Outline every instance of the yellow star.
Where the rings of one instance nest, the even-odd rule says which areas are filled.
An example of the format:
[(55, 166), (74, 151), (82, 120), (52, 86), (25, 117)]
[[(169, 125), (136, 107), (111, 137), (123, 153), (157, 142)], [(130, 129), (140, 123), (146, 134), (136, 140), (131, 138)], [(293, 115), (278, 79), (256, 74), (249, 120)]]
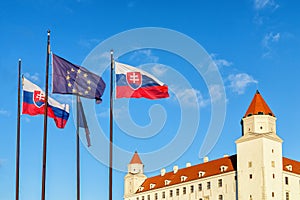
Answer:
[(86, 79), (88, 76), (88, 74), (86, 73), (83, 75)]
[(66, 77), (66, 80), (70, 80), (70, 76), (68, 74)]
[(89, 86), (86, 88), (89, 90), (91, 90), (91, 87)]
[(72, 67), (71, 70), (73, 73), (75, 71)]
[(77, 92), (76, 89), (72, 89), (72, 93), (76, 93)]
[(87, 84), (89, 84), (90, 86), (91, 82), (90, 80), (89, 80), (87, 80)]
[(88, 94), (88, 91), (86, 89), (85, 94)]
[(70, 74), (70, 71), (67, 71), (67, 74)]
[(78, 68), (77, 73), (80, 74), (81, 72), (80, 68), (79, 70)]
[(82, 95), (82, 92), (77, 93), (80, 95)]
[(72, 87), (72, 85), (69, 81), (68, 86), (71, 87)]

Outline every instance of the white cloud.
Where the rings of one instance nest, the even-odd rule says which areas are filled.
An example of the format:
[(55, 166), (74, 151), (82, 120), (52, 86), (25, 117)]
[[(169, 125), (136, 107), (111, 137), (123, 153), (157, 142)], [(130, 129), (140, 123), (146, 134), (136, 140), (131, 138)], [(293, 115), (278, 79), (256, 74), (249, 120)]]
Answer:
[(172, 88), (173, 93), (176, 94), (176, 97), (179, 103), (180, 101), (181, 105), (189, 107), (204, 107), (208, 105), (210, 101), (208, 100), (210, 99), (204, 99), (204, 98), (201, 93), (201, 92), (193, 88), (186, 88), (188, 89), (183, 88), (179, 88), (177, 87), (176, 89)]
[(222, 99), (222, 98), (226, 98), (223, 95), (222, 89), (223, 85), (215, 84), (213, 85), (211, 85), (208, 87), (210, 95), (211, 95), (211, 101), (214, 102), (215, 102)]
[(280, 33), (275, 33), (271, 32), (267, 34), (266, 34), (263, 39), (262, 41), (262, 45), (264, 49), (263, 57), (265, 57), (270, 55), (272, 51), (272, 45), (275, 43), (279, 42), (280, 38)]
[(138, 50), (133, 52), (133, 53), (130, 57), (130, 58), (128, 59), (133, 60), (141, 62), (141, 61), (151, 63), (157, 63), (159, 61), (159, 57), (153, 55), (152, 51), (149, 49), (144, 49), (142, 50)]
[(229, 87), (232, 91), (237, 93), (238, 94), (243, 94), (248, 86), (253, 83), (257, 84), (259, 82), (256, 80), (251, 76), (245, 73), (238, 73), (240, 74), (229, 75), (228, 79), (230, 83)]
[(167, 72), (167, 68), (164, 66), (159, 64), (155, 64), (157, 65), (154, 65), (151, 69), (153, 75), (156, 76), (160, 77), (166, 73)]
[(224, 67), (228, 67), (233, 65), (233, 63), (227, 60), (223, 59), (217, 58), (217, 54), (211, 54), (211, 57), (216, 65), (218, 66), (218, 68)]
[(274, 9), (277, 9), (279, 6), (280, 5), (276, 3), (275, 0), (254, 0), (254, 6), (256, 10), (260, 10), (266, 8), (266, 7), (270, 7)]
[(30, 73), (27, 72), (23, 75), (31, 81), (35, 82), (39, 82), (40, 78), (39, 79), (39, 74), (38, 73), (34, 73), (32, 76)]
[(9, 116), (10, 114), (10, 112), (6, 110), (2, 109), (0, 109), (0, 115), (5, 116)]

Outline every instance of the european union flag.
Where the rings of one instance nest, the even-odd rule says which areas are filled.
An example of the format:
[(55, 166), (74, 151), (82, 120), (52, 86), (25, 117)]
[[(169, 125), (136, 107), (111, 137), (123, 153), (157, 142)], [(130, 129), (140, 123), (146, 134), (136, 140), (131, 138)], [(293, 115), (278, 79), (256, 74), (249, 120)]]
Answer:
[(105, 89), (105, 83), (102, 78), (95, 74), (80, 66), (78, 66), (54, 54), (52, 58), (53, 64), (53, 93), (66, 94), (72, 94), (81, 96), (86, 98), (95, 99), (98, 104), (102, 101), (101, 97)]

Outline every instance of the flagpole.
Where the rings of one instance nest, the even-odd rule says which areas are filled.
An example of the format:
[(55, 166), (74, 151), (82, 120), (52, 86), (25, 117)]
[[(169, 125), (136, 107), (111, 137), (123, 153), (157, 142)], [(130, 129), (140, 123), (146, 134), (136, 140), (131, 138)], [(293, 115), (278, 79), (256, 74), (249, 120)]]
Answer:
[(50, 30), (48, 30), (47, 35), (47, 47), (46, 66), (46, 76), (45, 81), (46, 79), (45, 88), (45, 98), (44, 117), (44, 127), (43, 146), (43, 155), (42, 174), (42, 190), (41, 199), (44, 200), (45, 200), (45, 191), (46, 173), (46, 160), (47, 142), (47, 128), (48, 110), (48, 83), (49, 75), (48, 77), (49, 69), (49, 64), (50, 46)]
[(21, 101), (20, 97), (21, 87), (21, 59), (19, 59), (18, 66), (18, 103), (17, 120), (17, 132), (16, 157), (16, 182), (15, 199), (18, 200), (19, 200), (19, 172), (20, 148), (20, 117)]
[(112, 200), (112, 174), (113, 156), (113, 70), (114, 66), (113, 59), (113, 50), (110, 51), (111, 55), (111, 66), (110, 89), (110, 138), (109, 155), (109, 200)]
[(79, 98), (80, 98), (77, 94), (77, 105), (76, 114), (77, 112), (76, 119), (77, 120), (76, 127), (76, 154), (77, 170), (77, 200), (80, 200), (80, 151), (79, 134), (79, 100), (80, 102)]

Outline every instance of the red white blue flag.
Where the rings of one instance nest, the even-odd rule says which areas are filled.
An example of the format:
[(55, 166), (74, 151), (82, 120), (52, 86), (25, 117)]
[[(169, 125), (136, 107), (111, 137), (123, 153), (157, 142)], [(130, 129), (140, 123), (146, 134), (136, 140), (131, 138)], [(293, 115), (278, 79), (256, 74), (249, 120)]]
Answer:
[(168, 90), (168, 86), (159, 80), (149, 73), (142, 70), (119, 62), (115, 62), (116, 84), (116, 98), (143, 98), (154, 99), (165, 98), (169, 97)]
[[(23, 78), (23, 97), (22, 114), (28, 114), (32, 116), (42, 114), (44, 114), (45, 98), (45, 94), (43, 90), (39, 87), (28, 80), (24, 77)], [(55, 100), (49, 97), (48, 98), (48, 117), (50, 117), (54, 119), (55, 123), (58, 128), (64, 128), (66, 124), (69, 117), (69, 105), (67, 104), (61, 104)]]

